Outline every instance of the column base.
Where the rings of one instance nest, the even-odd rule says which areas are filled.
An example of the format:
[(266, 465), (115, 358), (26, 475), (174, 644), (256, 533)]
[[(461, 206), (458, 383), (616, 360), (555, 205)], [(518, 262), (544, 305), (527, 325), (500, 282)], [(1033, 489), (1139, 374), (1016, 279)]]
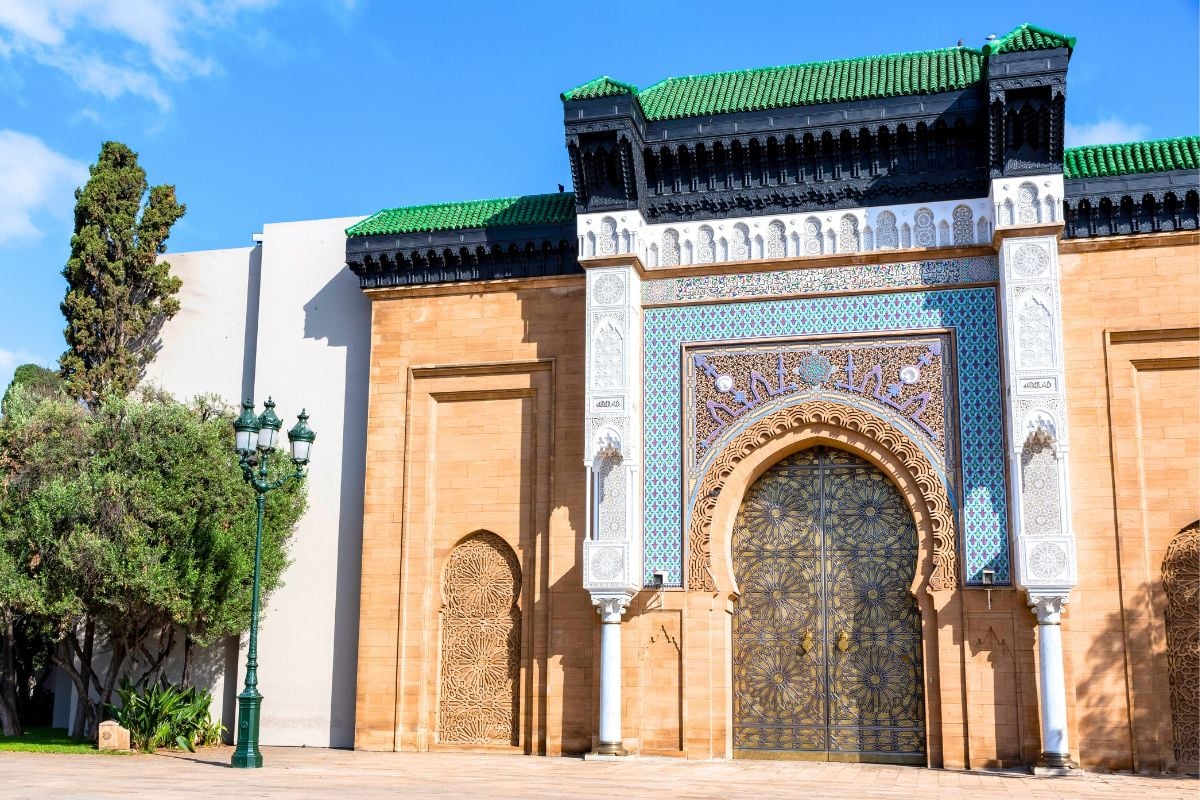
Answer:
[(1043, 752), (1035, 765), (1031, 767), (1032, 774), (1044, 777), (1058, 777), (1079, 776), (1083, 774), (1077, 763), (1070, 759), (1069, 754)]
[(600, 742), (595, 749), (584, 756), (585, 760), (613, 760), (628, 757), (632, 754), (625, 749), (621, 743), (606, 743)]

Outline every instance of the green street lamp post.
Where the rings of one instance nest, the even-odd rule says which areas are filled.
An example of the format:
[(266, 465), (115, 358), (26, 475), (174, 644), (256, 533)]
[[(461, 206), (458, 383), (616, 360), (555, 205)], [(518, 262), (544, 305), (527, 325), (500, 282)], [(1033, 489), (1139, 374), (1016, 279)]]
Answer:
[(253, 487), (256, 493), (257, 520), (253, 577), (251, 621), (244, 688), (239, 696), (237, 743), (230, 765), (235, 768), (260, 768), (263, 762), (259, 746), (259, 726), (262, 697), (257, 688), (257, 634), (259, 613), (261, 551), (266, 493), (304, 476), (315, 434), (307, 425), (308, 415), (302, 410), (295, 425), (288, 433), (294, 472), (274, 481), (268, 481), (269, 459), (277, 444), (282, 422), (274, 411), (275, 403), (268, 397), (264, 412), (256, 418), (253, 412), (253, 401), (243, 401), (241, 414), (233, 423), (239, 460), (245, 481)]

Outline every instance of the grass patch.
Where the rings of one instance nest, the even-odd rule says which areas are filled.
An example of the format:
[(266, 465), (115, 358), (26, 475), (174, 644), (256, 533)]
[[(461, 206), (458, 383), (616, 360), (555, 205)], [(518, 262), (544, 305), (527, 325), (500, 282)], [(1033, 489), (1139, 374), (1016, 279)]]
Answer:
[(26, 729), (24, 735), (14, 737), (0, 736), (0, 752), (37, 752), (75, 754), (110, 754), (112, 751), (100, 751), (93, 742), (74, 740), (68, 737), (66, 730), (47, 727), (32, 727)]

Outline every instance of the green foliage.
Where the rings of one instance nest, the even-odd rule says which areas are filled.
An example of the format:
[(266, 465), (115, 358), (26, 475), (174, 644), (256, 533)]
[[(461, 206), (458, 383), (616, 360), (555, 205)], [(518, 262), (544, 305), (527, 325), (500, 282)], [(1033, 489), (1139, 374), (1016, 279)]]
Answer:
[(224, 726), (212, 721), (210, 716), (211, 694), (193, 687), (183, 688), (163, 683), (151, 684), (140, 694), (127, 676), (116, 690), (121, 702), (119, 706), (108, 706), (114, 719), (130, 732), (131, 743), (135, 749), (145, 752), (154, 752), (158, 747), (176, 746), (193, 752), (197, 746), (213, 745), (218, 741)]
[(0, 402), (0, 414), (4, 414), (9, 402), (10, 394), (17, 385), (25, 387), (37, 396), (48, 397), (55, 396), (63, 393), (63, 382), (58, 372), (35, 364), (22, 364), (15, 369), (13, 377)]
[[(9, 397), (9, 411), (0, 427), (0, 616), (9, 613), (40, 620), (58, 644), (53, 660), (74, 680), (79, 694), (86, 680), (108, 703), (119, 670), (133, 671), (138, 679), (153, 674), (154, 658), (144, 643), (165, 630), (178, 629), (189, 643), (204, 646), (223, 636), (241, 634), (249, 624), (256, 520), (254, 490), (244, 482), (235, 452), (231, 410), (205, 397), (186, 406), (157, 391), (126, 397), (112, 396), (91, 410), (63, 396), (43, 397), (17, 386)], [(261, 578), (263, 596), (270, 596), (286, 567), (288, 539), (305, 506), (304, 482), (294, 481), (266, 496)], [(104, 674), (92, 673), (78, 636), (92, 625), (113, 656)], [(274, 479), (291, 470), (290, 461), (280, 455), (270, 471)], [(91, 704), (86, 713), (93, 724), (99, 721), (99, 705)]]
[(106, 394), (126, 395), (138, 385), (145, 368), (157, 352), (162, 324), (178, 311), (179, 279), (170, 275), (170, 264), (159, 260), (173, 224), (185, 213), (186, 207), (176, 201), (174, 187), (166, 184), (148, 188), (145, 170), (138, 165), (137, 154), (122, 143), (105, 141), (85, 187), (76, 190), (75, 228), (71, 241), (71, 254), (63, 272), (69, 286), (61, 308), (67, 322), (65, 333), (68, 349), (59, 360), (70, 394), (95, 406)]

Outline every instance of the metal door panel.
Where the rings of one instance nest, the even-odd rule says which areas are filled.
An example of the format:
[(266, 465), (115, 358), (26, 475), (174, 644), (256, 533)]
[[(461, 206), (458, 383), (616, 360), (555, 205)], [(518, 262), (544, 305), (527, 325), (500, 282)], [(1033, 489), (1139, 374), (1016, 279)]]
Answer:
[(734, 566), (741, 592), (733, 617), (734, 669), (734, 745), (737, 755), (924, 763), (924, 704), (919, 614), (908, 590), (916, 559), (916, 537), (911, 515), (898, 491), (879, 470), (856, 456), (833, 448), (808, 449), (775, 465), (750, 488), (738, 514), (733, 537)]

